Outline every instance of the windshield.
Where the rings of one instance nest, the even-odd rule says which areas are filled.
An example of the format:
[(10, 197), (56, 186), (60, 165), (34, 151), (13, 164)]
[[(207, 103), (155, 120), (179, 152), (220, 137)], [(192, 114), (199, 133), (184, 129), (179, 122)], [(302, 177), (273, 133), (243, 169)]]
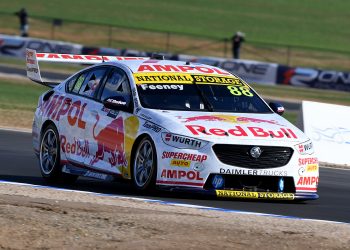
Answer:
[(141, 104), (145, 108), (166, 110), (197, 111), (235, 112), (240, 113), (271, 113), (270, 109), (254, 91), (245, 83), (240, 79), (233, 76), (196, 75), (192, 74), (167, 73), (136, 73), (134, 76)]

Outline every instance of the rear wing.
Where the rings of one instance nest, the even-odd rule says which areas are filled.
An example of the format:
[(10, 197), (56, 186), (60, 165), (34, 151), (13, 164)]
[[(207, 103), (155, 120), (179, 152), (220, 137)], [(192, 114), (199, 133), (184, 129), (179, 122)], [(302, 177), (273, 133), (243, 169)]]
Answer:
[(63, 63), (84, 64), (94, 64), (111, 61), (139, 60), (143, 60), (150, 59), (147, 57), (126, 57), (110, 56), (88, 55), (59, 54), (55, 53), (36, 53), (36, 51), (31, 49), (26, 49), (26, 65), (27, 77), (31, 80), (40, 84), (53, 88), (53, 87), (59, 83), (43, 81), (40, 71), (39, 65), (38, 61), (49, 62), (59, 62)]

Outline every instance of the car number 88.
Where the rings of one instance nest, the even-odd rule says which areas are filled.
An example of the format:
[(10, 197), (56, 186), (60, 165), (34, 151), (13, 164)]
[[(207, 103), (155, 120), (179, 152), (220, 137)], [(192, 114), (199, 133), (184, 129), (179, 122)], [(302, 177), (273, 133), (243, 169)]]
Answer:
[(237, 96), (241, 96), (243, 94), (245, 96), (249, 97), (253, 97), (253, 93), (251, 93), (249, 88), (244, 86), (237, 87), (235, 86), (228, 86), (227, 88), (229, 89), (231, 94)]

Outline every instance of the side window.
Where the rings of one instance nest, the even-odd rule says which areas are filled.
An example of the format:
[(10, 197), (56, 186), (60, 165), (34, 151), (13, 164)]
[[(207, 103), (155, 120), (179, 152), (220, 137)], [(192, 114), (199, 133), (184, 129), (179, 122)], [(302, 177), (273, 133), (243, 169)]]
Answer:
[(117, 92), (119, 92), (131, 95), (131, 92), (129, 82), (126, 73), (120, 70), (115, 69), (109, 76), (107, 80), (101, 96), (101, 100), (105, 100), (107, 98), (112, 96)]
[(86, 80), (85, 78), (84, 84), (78, 93), (84, 96), (93, 97), (98, 89), (99, 86), (107, 69), (107, 68), (103, 67), (105, 68), (100, 68), (92, 70), (88, 76)]
[(76, 76), (72, 78), (68, 81), (67, 80), (66, 87), (67, 92), (72, 92), (74, 85), (77, 79), (77, 76)]
[(81, 74), (78, 78), (75, 84), (73, 89), (72, 90), (73, 93), (78, 93), (81, 88), (82, 84), (83, 86), (84, 81), (86, 78), (89, 72), (85, 72)]

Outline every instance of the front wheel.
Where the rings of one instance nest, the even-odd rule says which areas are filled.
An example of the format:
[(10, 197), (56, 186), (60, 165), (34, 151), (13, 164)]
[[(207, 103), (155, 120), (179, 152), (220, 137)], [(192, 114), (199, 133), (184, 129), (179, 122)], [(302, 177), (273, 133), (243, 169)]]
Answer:
[(60, 158), (60, 149), (59, 145), (60, 145), (58, 133), (57, 128), (53, 125), (48, 125), (43, 132), (41, 137), (40, 148), (39, 161), (41, 174), (45, 180), (51, 183), (70, 184), (74, 182), (78, 177), (78, 176), (66, 174), (61, 171)]
[(135, 154), (133, 160), (133, 182), (135, 187), (140, 190), (148, 190), (154, 187), (156, 179), (157, 171), (157, 156), (155, 147), (153, 142), (150, 137), (147, 136), (141, 140), (136, 149)]

